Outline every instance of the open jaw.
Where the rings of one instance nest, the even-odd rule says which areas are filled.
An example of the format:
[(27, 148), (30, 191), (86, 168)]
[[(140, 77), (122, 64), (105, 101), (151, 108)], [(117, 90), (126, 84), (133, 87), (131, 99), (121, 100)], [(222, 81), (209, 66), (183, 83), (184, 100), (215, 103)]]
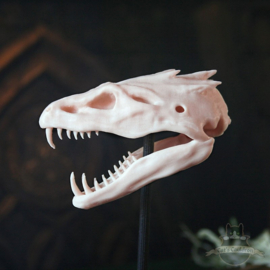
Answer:
[[(156, 180), (173, 174), (177, 172), (188, 168), (202, 162), (207, 159), (211, 152), (213, 147), (214, 140), (212, 137), (207, 141), (201, 141), (193, 140), (189, 137), (183, 134), (182, 134), (155, 142), (153, 154), (143, 157), (143, 147), (131, 153), (129, 151), (127, 157), (123, 155), (123, 161), (119, 161), (117, 166), (114, 164), (114, 172), (108, 171), (109, 177), (102, 176), (102, 181), (100, 184), (95, 177), (93, 187), (88, 186), (85, 174), (82, 174), (82, 184), (84, 191), (81, 191), (76, 184), (73, 171), (70, 176), (71, 188), (74, 194), (73, 205), (78, 208), (87, 209), (112, 201), (127, 195)], [(79, 133), (82, 139), (85, 134), (91, 139), (91, 131), (87, 132), (79, 132), (66, 130), (67, 137), (71, 139), (71, 133), (77, 140)], [(49, 144), (52, 148), (56, 148), (53, 142), (53, 128), (46, 128), (46, 137)], [(59, 138), (63, 140), (62, 133), (62, 128), (56, 128)], [(99, 130), (94, 132), (98, 137)]]
[(58, 136), (62, 139), (62, 128), (67, 129), (67, 136), (71, 137), (72, 131), (76, 140), (79, 136), (84, 137), (85, 131), (91, 138), (91, 131), (108, 132), (128, 138), (137, 138), (152, 133), (165, 131), (178, 132), (176, 136), (156, 142), (153, 153), (144, 157), (142, 148), (128, 154), (118, 166), (114, 166), (114, 172), (108, 171), (109, 177), (102, 176), (101, 184), (94, 178), (93, 188), (88, 185), (84, 173), (82, 177), (83, 193), (75, 183), (74, 173), (71, 174), (71, 185), (74, 195), (73, 203), (75, 207), (88, 209), (125, 196), (158, 179), (163, 178), (198, 164), (206, 160), (212, 151), (214, 141), (213, 137), (222, 135), (230, 123), (227, 106), (221, 95), (215, 87), (221, 83), (209, 79), (216, 71), (205, 71), (184, 75), (177, 75), (180, 71), (172, 69), (165, 71), (130, 79), (115, 83), (105, 83), (84, 93), (62, 98), (49, 104), (40, 116), (39, 123), (41, 128), (45, 128), (48, 141), (51, 147), (55, 148), (52, 137), (53, 128), (57, 129)]

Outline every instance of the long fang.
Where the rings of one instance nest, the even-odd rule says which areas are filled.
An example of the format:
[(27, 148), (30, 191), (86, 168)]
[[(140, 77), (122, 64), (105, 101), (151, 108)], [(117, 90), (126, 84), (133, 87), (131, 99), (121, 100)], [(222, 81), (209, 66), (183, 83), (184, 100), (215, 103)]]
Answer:
[(74, 173), (73, 171), (70, 176), (70, 180), (72, 192), (73, 192), (75, 196), (79, 196), (84, 194), (81, 192), (76, 184)]
[(45, 131), (48, 144), (54, 149), (55, 149), (55, 144), (54, 146), (52, 134), (53, 128), (46, 128), (46, 131)]

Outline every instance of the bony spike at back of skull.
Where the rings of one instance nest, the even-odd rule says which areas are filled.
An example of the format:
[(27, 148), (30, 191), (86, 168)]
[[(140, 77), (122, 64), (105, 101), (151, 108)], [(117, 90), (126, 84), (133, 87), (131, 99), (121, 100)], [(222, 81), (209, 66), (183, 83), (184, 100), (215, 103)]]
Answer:
[(180, 71), (172, 69), (150, 75), (138, 77), (115, 83), (105, 83), (84, 93), (63, 98), (52, 103), (44, 110), (39, 120), (40, 127), (45, 129), (48, 142), (51, 147), (55, 148), (52, 135), (53, 128), (57, 129), (58, 136), (62, 139), (62, 130), (66, 129), (68, 138), (78, 138), (78, 132), (83, 139), (85, 132), (91, 139), (91, 132), (106, 132), (129, 138), (136, 138), (162, 131), (170, 131), (178, 133), (179, 135), (155, 142), (153, 154), (143, 157), (143, 148), (139, 149), (123, 157), (123, 161), (119, 161), (119, 165), (114, 167), (114, 172), (108, 171), (109, 178), (103, 175), (101, 184), (94, 178), (94, 186), (90, 187), (87, 183), (86, 176), (82, 175), (83, 193), (76, 184), (74, 174), (70, 175), (71, 187), (74, 194), (73, 203), (75, 207), (87, 209), (115, 200), (129, 194), (154, 181), (201, 163), (208, 158), (212, 151), (214, 142), (214, 137), (222, 135), (227, 128), (231, 121), (228, 115), (228, 108), (217, 88), (220, 82), (208, 79), (217, 72), (215, 70), (198, 72), (185, 75), (177, 75)]

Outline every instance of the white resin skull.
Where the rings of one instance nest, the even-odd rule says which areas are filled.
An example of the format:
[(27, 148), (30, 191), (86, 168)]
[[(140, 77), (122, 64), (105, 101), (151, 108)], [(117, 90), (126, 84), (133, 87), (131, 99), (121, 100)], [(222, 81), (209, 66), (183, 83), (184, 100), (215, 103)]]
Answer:
[(103, 182), (99, 183), (94, 178), (94, 186), (89, 188), (84, 173), (82, 177), (84, 193), (77, 187), (73, 173), (71, 173), (71, 187), (74, 194), (73, 205), (79, 208), (88, 209), (125, 196), (158, 179), (165, 177), (203, 162), (211, 153), (214, 142), (213, 137), (220, 136), (227, 128), (231, 121), (228, 115), (228, 109), (222, 97), (216, 87), (220, 82), (207, 79), (215, 74), (216, 70), (197, 72), (192, 74), (176, 76), (180, 70), (168, 70), (156, 74), (138, 77), (115, 83), (105, 83), (85, 93), (73, 95), (53, 102), (45, 109), (40, 117), (39, 123), (42, 128), (46, 129), (46, 137), (51, 147), (55, 148), (52, 137), (53, 128), (57, 128), (58, 136), (62, 139), (62, 130), (66, 128), (69, 139), (72, 130), (76, 139), (79, 132), (82, 137), (86, 132), (90, 138), (93, 130), (97, 135), (99, 131), (111, 133), (130, 138), (137, 138), (152, 133), (167, 131), (177, 132), (179, 135), (156, 142), (154, 146), (154, 153), (144, 157), (142, 148), (124, 157), (123, 162), (119, 161), (119, 166), (114, 166), (114, 172), (109, 171), (109, 177), (102, 176)]

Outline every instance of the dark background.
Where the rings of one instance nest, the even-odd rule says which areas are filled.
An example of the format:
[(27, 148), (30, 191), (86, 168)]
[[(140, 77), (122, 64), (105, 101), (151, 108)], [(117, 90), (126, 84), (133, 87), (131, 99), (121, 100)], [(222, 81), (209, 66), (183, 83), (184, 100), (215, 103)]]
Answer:
[(136, 263), (137, 249), (139, 202), (138, 192), (117, 201), (86, 211), (73, 208), (71, 204), (72, 195), (69, 184), (69, 175), (72, 169), (78, 177), (84, 171), (90, 179), (107, 171), (129, 150), (133, 151), (142, 145), (142, 140), (133, 141), (104, 133), (86, 142), (65, 139), (61, 142), (55, 137), (57, 149), (53, 151), (47, 144), (44, 132), (38, 125), (39, 115), (48, 103), (64, 96), (85, 91), (107, 81), (118, 81), (144, 74), (149, 74), (172, 68), (181, 69), (182, 74), (209, 69), (218, 69), (214, 79), (224, 82), (218, 87), (228, 105), (232, 123), (223, 136), (216, 139), (214, 151), (207, 161), (188, 170), (158, 181), (152, 185), (150, 263), (165, 263), (163, 269), (174, 269), (170, 262), (186, 262), (190, 257), (191, 244), (181, 236), (180, 224), (184, 223), (195, 232), (201, 228), (208, 228), (216, 232), (219, 226), (225, 226), (230, 217), (234, 216), (245, 225), (245, 233), (254, 238), (264, 229), (269, 227), (270, 218), (269, 199), (269, 176), (270, 68), (270, 1), (205, 1), (192, 0), (188, 1), (99, 1), (35, 2), (0, 2), (0, 136), (0, 269), (121, 269), (132, 269)]

